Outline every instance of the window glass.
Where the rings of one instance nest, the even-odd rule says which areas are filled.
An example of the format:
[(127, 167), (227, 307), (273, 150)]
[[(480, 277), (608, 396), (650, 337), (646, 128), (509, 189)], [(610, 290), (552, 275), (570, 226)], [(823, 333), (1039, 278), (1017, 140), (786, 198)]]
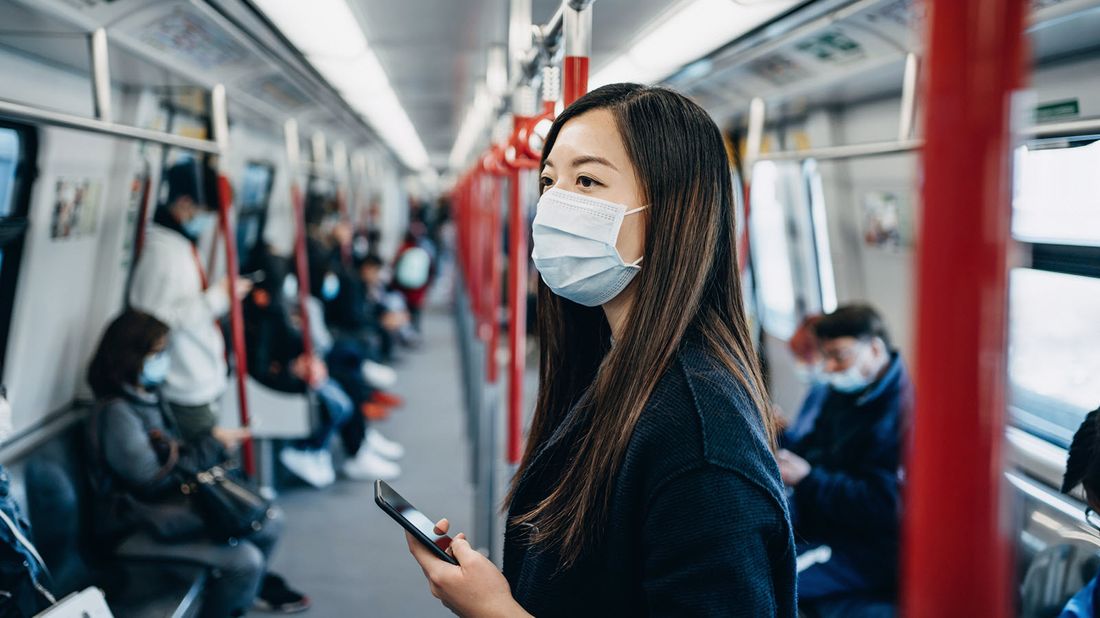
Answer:
[(769, 334), (782, 339), (789, 338), (797, 325), (796, 301), (791, 241), (784, 202), (788, 197), (779, 166), (769, 161), (761, 161), (754, 166), (750, 194), (751, 204), (749, 222), (751, 238), (750, 245), (754, 269), (757, 279), (758, 302), (762, 326)]
[(273, 169), (270, 165), (258, 163), (248, 163), (240, 183), (237, 204), (238, 209), (237, 236), (241, 272), (248, 272), (261, 266), (255, 261), (259, 258), (257, 251), (261, 244), (266, 220), (266, 210), (272, 186)]
[(19, 141), (18, 134), (12, 129), (0, 128), (0, 217), (10, 216), (12, 208), (12, 194), (14, 189), (15, 177), (19, 156)]
[(1012, 271), (1010, 280), (1009, 365), (1010, 399), (1014, 412), (1016, 424), (1066, 446), (1086, 413), (1100, 406), (1100, 322), (1100, 279), (1019, 268)]
[(1100, 245), (1100, 141), (1080, 140), (1073, 141), (1060, 140), (1038, 142), (1017, 148), (1015, 155), (1014, 193), (1012, 230), (1015, 237), (1029, 242), (1044, 243)]

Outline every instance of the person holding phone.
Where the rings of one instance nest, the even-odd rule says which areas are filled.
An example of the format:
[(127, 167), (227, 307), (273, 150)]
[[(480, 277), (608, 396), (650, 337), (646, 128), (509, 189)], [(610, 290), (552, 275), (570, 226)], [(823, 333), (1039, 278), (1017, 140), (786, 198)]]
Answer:
[[(563, 110), (548, 134), (541, 162), (541, 195), (533, 224), (533, 258), (542, 280), (539, 287), (540, 390), (525, 452), (508, 497), (503, 573), (458, 534), (449, 547), (459, 566), (446, 563), (410, 535), (409, 548), (429, 579), (431, 592), (461, 616), (795, 616), (795, 549), (785, 493), (774, 456), (776, 431), (742, 301), (730, 167), (720, 130), (701, 107), (669, 89), (616, 83), (592, 91)], [(435, 526), (444, 534), (450, 527), (444, 519)]]

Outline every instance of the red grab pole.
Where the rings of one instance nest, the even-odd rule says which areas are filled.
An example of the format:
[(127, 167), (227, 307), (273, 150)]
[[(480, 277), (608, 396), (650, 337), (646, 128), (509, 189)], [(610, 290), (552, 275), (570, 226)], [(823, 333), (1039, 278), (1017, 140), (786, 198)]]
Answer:
[(924, 183), (921, 234), (917, 266), (916, 401), (906, 479), (903, 580), (904, 615), (912, 618), (952, 616), (1010, 616), (1010, 545), (1003, 505), (1002, 443), (1004, 439), (1007, 248), (1010, 211), (1010, 99), (1021, 80), (1025, 0), (931, 0), (928, 51), (928, 73), (924, 96), (926, 137), (922, 160)]
[(295, 225), (295, 255), (296, 275), (298, 282), (298, 305), (301, 323), (303, 354), (311, 358), (314, 353), (308, 308), (308, 298), (310, 294), (310, 282), (306, 235), (306, 226), (303, 199), (299, 185), (295, 181), (291, 186), (291, 195)]
[(592, 20), (592, 4), (580, 10), (573, 9), (568, 2), (563, 5), (563, 27), (564, 49), (563, 71), (564, 75), (563, 86), (563, 104), (567, 107), (588, 91), (589, 59), (591, 48)]
[[(220, 232), (223, 239), (226, 258), (226, 270), (230, 302), (230, 323), (233, 352), (236, 360), (235, 369), (240, 425), (245, 428), (249, 427), (250, 419), (246, 387), (247, 365), (242, 306), (236, 292), (236, 276), (239, 271), (236, 238), (229, 215), (232, 205), (232, 194), (229, 182), (226, 176), (219, 174), (217, 180), (218, 215)], [(242, 463), (246, 472), (251, 476), (255, 471), (252, 439), (248, 438), (242, 442)]]

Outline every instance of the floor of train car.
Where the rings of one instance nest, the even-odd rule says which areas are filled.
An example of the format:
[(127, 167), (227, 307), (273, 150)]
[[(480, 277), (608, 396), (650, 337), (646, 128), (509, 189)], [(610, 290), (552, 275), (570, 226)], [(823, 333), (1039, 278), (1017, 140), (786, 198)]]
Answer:
[[(401, 528), (373, 504), (373, 483), (340, 480), (332, 487), (319, 491), (301, 487), (282, 490), (279, 500), (287, 515), (287, 527), (273, 563), (273, 570), (285, 576), (291, 584), (309, 595), (313, 601), (312, 616), (430, 617), (451, 615), (430, 593), (420, 569), (409, 554)], [(405, 398), (406, 405), (377, 427), (385, 434), (407, 447), (400, 478), (392, 483), (400, 492), (432, 518), (448, 516), (457, 531), (470, 531), (472, 521), (473, 491), (468, 477), (469, 451), (464, 426), (458, 352), (453, 317), (442, 309), (424, 314), (424, 342), (420, 349), (406, 353), (396, 367), (400, 378), (393, 391)]]

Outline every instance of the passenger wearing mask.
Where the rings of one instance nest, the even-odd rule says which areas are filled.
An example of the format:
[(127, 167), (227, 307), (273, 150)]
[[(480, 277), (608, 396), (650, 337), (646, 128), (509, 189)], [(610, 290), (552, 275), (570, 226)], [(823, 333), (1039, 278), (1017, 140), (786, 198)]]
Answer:
[[(35, 615), (57, 602), (51, 591), (52, 582), (45, 564), (31, 540), (32, 536), (29, 522), (11, 493), (10, 478), (6, 470), (0, 465), (0, 616), (22, 617)], [(6, 442), (13, 432), (12, 413), (5, 388), (0, 385), (0, 443)]]
[[(822, 360), (818, 340), (813, 330), (822, 317), (818, 313), (804, 317), (787, 343), (794, 360), (794, 371), (799, 381), (811, 388), (826, 383), (822, 368)], [(787, 441), (795, 441), (810, 431), (813, 425), (813, 414), (798, 415), (789, 421), (784, 428), (783, 439)]]
[[(510, 490), (502, 572), (459, 534), (449, 546), (460, 567), (442, 560), (408, 536), (409, 547), (443, 604), (460, 616), (727, 616), (795, 617), (795, 552), (786, 498), (772, 451), (775, 429), (744, 309), (737, 258), (733, 191), (722, 133), (701, 107), (669, 89), (614, 83), (586, 94), (559, 114), (546, 139), (540, 169), (541, 195), (533, 225), (533, 257), (541, 277), (538, 315), (541, 351), (539, 396), (523, 459)], [(447, 521), (435, 525), (447, 533)]]
[(872, 307), (859, 304), (844, 306), (821, 318), (813, 328), (820, 347), (824, 383), (811, 387), (794, 428), (800, 430), (783, 435), (783, 449), (776, 454), (783, 481), (791, 490), (792, 519), (799, 544), (799, 569), (798, 592), (800, 609), (818, 617), (870, 615), (896, 596), (900, 515), (900, 448), (902, 427), (912, 407), (912, 391), (907, 370), (898, 352), (893, 349), (882, 319)]
[[(284, 447), (280, 454), (280, 461), (297, 476), (317, 488), (333, 484), (336, 476), (329, 441), (339, 432), (343, 437), (348, 460), (344, 467), (345, 475), (355, 480), (394, 479), (400, 474), (400, 468), (381, 453), (397, 458), (403, 454), (403, 448), (377, 434), (372, 441), (370, 430), (363, 421), (358, 405), (372, 393), (368, 385), (359, 385), (353, 374), (350, 392), (335, 380), (323, 358), (328, 352), (332, 342), (317, 311), (310, 321), (315, 349), (313, 357), (305, 355), (300, 320), (295, 320), (290, 308), (297, 304), (297, 278), (288, 274), (286, 261), (270, 254), (265, 261), (265, 278), (244, 302), (245, 333), (250, 375), (262, 384), (277, 391), (292, 393), (314, 392), (321, 404), (323, 419), (311, 436)], [(360, 448), (366, 439), (368, 448)]]
[[(1083, 487), (1085, 500), (1087, 504), (1086, 520), (1100, 532), (1100, 519), (1097, 515), (1100, 510), (1100, 407), (1087, 415), (1073, 437), (1069, 451), (1069, 455), (1061, 489), (1063, 493), (1069, 494), (1079, 486)], [(1059, 618), (1093, 618), (1100, 605), (1100, 573), (1081, 590), (1073, 596), (1059, 615)]]
[(434, 249), (426, 236), (427, 232), (426, 227), (422, 222), (414, 221), (409, 228), (394, 260), (394, 288), (402, 294), (411, 317), (412, 326), (418, 333), (420, 330), (420, 318), (434, 271)]
[(101, 549), (129, 559), (175, 560), (208, 566), (212, 577), (204, 591), (201, 610), (202, 617), (240, 616), (252, 607), (280, 613), (294, 613), (308, 608), (309, 599), (287, 587), (281, 577), (268, 572), (270, 558), (283, 526), (281, 513), (273, 508), (260, 531), (231, 543), (211, 540), (201, 513), (181, 490), (180, 473), (186, 470), (204, 470), (227, 463), (228, 455), (220, 442), (209, 435), (190, 445), (181, 444), (179, 430), (159, 390), (171, 373), (169, 327), (148, 314), (128, 309), (107, 327), (88, 370), (88, 381), (98, 401), (88, 423), (89, 470), (96, 499), (95, 538)]
[[(209, 285), (197, 249), (199, 238), (214, 225), (215, 217), (208, 207), (198, 163), (186, 158), (166, 170), (167, 198), (157, 209), (133, 274), (129, 295), (130, 307), (156, 317), (170, 328), (168, 351), (171, 369), (161, 390), (186, 441), (194, 441), (211, 433), (228, 447), (233, 447), (248, 435), (246, 431), (218, 427), (215, 407), (228, 386), (224, 337), (217, 323), (228, 311), (230, 305), (228, 277)], [(247, 279), (237, 278), (236, 293), (242, 299), (253, 285)]]

